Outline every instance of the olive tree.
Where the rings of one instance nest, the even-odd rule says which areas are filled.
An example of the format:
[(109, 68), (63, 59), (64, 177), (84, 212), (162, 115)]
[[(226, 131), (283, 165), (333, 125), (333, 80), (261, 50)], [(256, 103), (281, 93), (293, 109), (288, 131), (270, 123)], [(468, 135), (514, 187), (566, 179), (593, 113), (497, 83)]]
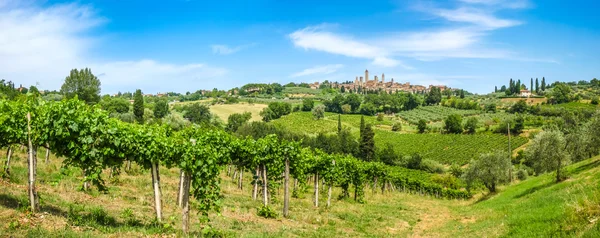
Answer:
[(312, 113), (315, 119), (319, 120), (320, 119), (324, 117), (325, 109), (326, 108), (322, 105), (317, 105), (312, 109)]
[(68, 98), (72, 98), (76, 96), (81, 100), (89, 104), (97, 104), (100, 100), (100, 88), (101, 84), (99, 79), (94, 75), (92, 73), (90, 68), (86, 68), (79, 70), (75, 69), (71, 70), (70, 74), (66, 77), (64, 82), (61, 87), (60, 92)]
[(470, 165), (464, 173), (462, 178), (467, 182), (467, 187), (469, 190), (474, 182), (479, 181), (491, 192), (496, 192), (497, 185), (504, 183), (510, 180), (510, 170), (512, 166), (509, 156), (506, 152), (500, 151), (491, 153), (483, 154), (482, 153), (478, 159), (473, 159), (470, 163)]
[(570, 162), (570, 156), (567, 152), (566, 147), (566, 141), (561, 131), (551, 129), (553, 130), (544, 131), (535, 136), (532, 142), (526, 150), (526, 159), (531, 162), (536, 173), (541, 173), (556, 170), (556, 180), (558, 183), (561, 179), (561, 168)]

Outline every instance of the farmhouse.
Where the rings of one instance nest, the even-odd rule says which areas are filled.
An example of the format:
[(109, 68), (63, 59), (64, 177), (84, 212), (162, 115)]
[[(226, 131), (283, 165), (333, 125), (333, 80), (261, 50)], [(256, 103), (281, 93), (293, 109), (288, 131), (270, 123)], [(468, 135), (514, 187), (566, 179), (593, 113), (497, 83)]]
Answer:
[(528, 97), (532, 96), (531, 92), (529, 90), (523, 89), (521, 90), (520, 91), (520, 96), (523, 97)]

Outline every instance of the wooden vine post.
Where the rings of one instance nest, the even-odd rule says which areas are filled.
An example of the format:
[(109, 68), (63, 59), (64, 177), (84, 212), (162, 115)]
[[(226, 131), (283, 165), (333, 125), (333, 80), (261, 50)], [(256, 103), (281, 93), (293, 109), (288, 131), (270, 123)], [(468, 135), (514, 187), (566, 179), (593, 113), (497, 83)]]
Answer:
[(158, 162), (151, 162), (152, 164), (152, 178), (154, 194), (155, 205), (156, 217), (158, 222), (162, 222), (162, 207), (161, 200), (160, 181), (159, 170), (158, 166)]
[(317, 207), (318, 207), (319, 194), (318, 189), (319, 191), (319, 176), (318, 172), (315, 172), (314, 185), (314, 206)]
[(34, 148), (32, 144), (31, 137), (31, 114), (27, 112), (27, 119), (28, 141), (28, 163), (29, 171), (28, 190), (30, 202), (31, 210), (34, 214), (37, 209), (37, 193), (35, 187), (36, 164), (34, 153)]
[(290, 171), (289, 158), (286, 157), (285, 161), (284, 180), (284, 198), (283, 215), (284, 217), (288, 217), (289, 215), (289, 197), (290, 197), (289, 193), (289, 189)]

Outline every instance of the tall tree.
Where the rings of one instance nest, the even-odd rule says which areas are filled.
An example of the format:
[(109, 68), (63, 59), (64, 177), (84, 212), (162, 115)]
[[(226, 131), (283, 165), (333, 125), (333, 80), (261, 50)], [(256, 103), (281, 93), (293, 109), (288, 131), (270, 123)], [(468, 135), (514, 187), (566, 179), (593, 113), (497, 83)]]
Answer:
[(444, 130), (448, 133), (458, 134), (463, 132), (462, 117), (461, 115), (457, 114), (450, 114), (444, 121)]
[(133, 111), (136, 119), (138, 123), (143, 124), (144, 122), (144, 100), (142, 92), (140, 89), (137, 89), (134, 95), (134, 100)]
[(427, 96), (426, 95), (425, 103), (428, 105), (435, 105), (441, 102), (442, 96), (440, 88), (436, 87), (431, 87), (431, 88)]
[(542, 92), (545, 91), (546, 87), (545, 77), (543, 77), (541, 83), (541, 90)]
[(509, 82), (509, 87), (508, 91), (509, 90), (511, 94), (514, 93), (514, 83), (512, 77)]
[(362, 135), (363, 132), (365, 128), (365, 125), (364, 116), (361, 116), (360, 127), (360, 134)]
[(463, 99), (464, 99), (465, 95), (464, 94), (464, 90), (461, 89), (460, 94), (460, 98)]
[(539, 82), (538, 78), (536, 78), (535, 85), (535, 90), (536, 94), (539, 94)]
[(495, 88), (494, 92), (497, 93), (498, 91), (498, 89), (496, 85)]
[(70, 73), (65, 79), (64, 83), (61, 87), (61, 93), (65, 95), (68, 98), (72, 98), (76, 96), (81, 100), (89, 104), (97, 104), (100, 100), (100, 88), (101, 84), (99, 79), (95, 76), (93, 74), (89, 68), (86, 68), (81, 70), (73, 69)]
[(154, 114), (155, 118), (161, 119), (166, 116), (169, 112), (169, 108), (168, 103), (166, 100), (162, 99), (156, 102), (154, 106)]
[(533, 89), (533, 78), (531, 78), (530, 83), (530, 87), (529, 89), (532, 93)]
[(366, 161), (373, 161), (375, 157), (375, 149), (374, 132), (370, 124), (367, 124), (364, 128), (361, 134), (361, 138), (359, 146), (359, 151), (362, 159)]
[(490, 192), (495, 192), (497, 185), (505, 182), (510, 181), (510, 169), (512, 166), (509, 156), (506, 152), (501, 152), (500, 151), (493, 153), (483, 154), (477, 159), (473, 159), (465, 173), (462, 175), (467, 184), (467, 188), (469, 191), (474, 181), (481, 181)]

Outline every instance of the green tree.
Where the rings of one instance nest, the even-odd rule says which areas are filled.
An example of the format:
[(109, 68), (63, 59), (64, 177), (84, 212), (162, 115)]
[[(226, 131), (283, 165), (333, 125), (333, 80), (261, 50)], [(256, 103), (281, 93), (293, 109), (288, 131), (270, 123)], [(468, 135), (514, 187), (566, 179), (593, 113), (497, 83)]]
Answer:
[(360, 96), (356, 94), (350, 94), (348, 95), (347, 95), (344, 101), (344, 103), (350, 105), (353, 112), (355, 112), (360, 108), (361, 102)]
[(228, 116), (228, 123), (226, 129), (226, 131), (231, 132), (233, 133), (237, 131), (239, 127), (240, 127), (246, 123), (250, 120), (252, 116), (250, 112), (246, 112), (242, 113), (234, 113)]
[(392, 127), (392, 131), (401, 131), (402, 129), (402, 124), (398, 122), (396, 123), (394, 123)]
[(460, 98), (463, 99), (465, 98), (464, 90), (461, 89), (460, 92)]
[(387, 143), (386, 144), (385, 148), (379, 151), (377, 156), (379, 161), (387, 165), (395, 166), (396, 165), (400, 164), (400, 156), (395, 150), (392, 143)]
[(367, 124), (364, 128), (361, 134), (360, 133), (361, 138), (359, 146), (359, 151), (362, 159), (366, 161), (373, 161), (375, 158), (375, 154), (376, 148), (375, 150), (374, 132), (370, 124)]
[(312, 110), (314, 106), (314, 102), (313, 100), (309, 98), (304, 98), (306, 99), (303, 99), (302, 111), (310, 111)]
[(338, 134), (341, 133), (342, 129), (341, 119), (341, 115), (339, 114), (338, 114), (338, 125), (337, 130), (338, 128)]
[(208, 106), (200, 104), (201, 103), (194, 103), (185, 107), (185, 111), (183, 116), (191, 122), (197, 124), (205, 124), (203, 125), (210, 124), (212, 117), (212, 115)]
[(80, 100), (84, 101), (89, 104), (97, 104), (100, 100), (100, 88), (101, 84), (99, 79), (91, 73), (91, 69), (87, 68), (81, 70), (73, 69), (70, 73), (65, 79), (60, 91), (64, 95), (69, 99), (77, 96)]
[(431, 87), (431, 88), (427, 96), (426, 95), (425, 103), (428, 105), (436, 105), (440, 103), (442, 98), (441, 92), (440, 88), (436, 87)]
[(536, 78), (535, 85), (535, 90), (536, 94), (539, 94), (540, 93), (539, 88), (539, 82), (538, 78)]
[(531, 78), (530, 81), (530, 87), (529, 89), (532, 93), (533, 91), (533, 78)]
[(142, 92), (140, 89), (137, 89), (134, 95), (134, 100), (133, 111), (135, 116), (138, 123), (143, 124), (144, 122), (144, 100)]
[(445, 120), (444, 121), (444, 130), (448, 133), (458, 134), (463, 132), (462, 120), (462, 116), (458, 114), (452, 114), (448, 116), (447, 116)]
[(420, 119), (418, 122), (417, 126), (419, 134), (420, 133), (424, 133), (427, 128), (427, 121), (423, 119)]
[(509, 155), (505, 152), (499, 152), (483, 154), (478, 159), (474, 159), (471, 161), (469, 166), (463, 175), (463, 179), (467, 182), (467, 189), (470, 189), (475, 181), (479, 181), (483, 183), (486, 188), (492, 193), (496, 192), (497, 185), (510, 181), (509, 173), (512, 166)]
[(558, 83), (553, 87), (550, 100), (551, 103), (556, 104), (567, 103), (573, 101), (572, 90), (570, 86), (566, 84), (562, 83)]
[(546, 86), (545, 77), (543, 77), (541, 83), (541, 90), (542, 92), (546, 90)]
[(495, 113), (497, 111), (496, 104), (494, 103), (489, 103), (491, 104), (487, 104), (485, 107), (485, 111), (486, 113), (489, 112)]
[(129, 112), (130, 108), (130, 103), (128, 100), (121, 98), (114, 98), (110, 97), (106, 99), (103, 99), (100, 103), (100, 104), (102, 108), (110, 113), (125, 113)]
[(543, 131), (536, 135), (525, 151), (528, 162), (532, 164), (537, 174), (549, 171), (556, 171), (556, 182), (560, 182), (562, 180), (561, 173), (561, 168), (565, 165), (569, 163), (570, 156), (566, 151), (566, 141), (562, 133), (557, 130), (550, 130), (546, 131)]
[(168, 114), (169, 114), (169, 106), (167, 100), (161, 99), (154, 103), (154, 117), (158, 119), (162, 119), (163, 118)]
[(466, 129), (468, 133), (473, 134), (475, 133), (477, 128), (478, 120), (476, 117), (470, 117), (467, 121), (465, 125), (465, 131)]
[(325, 106), (321, 105), (317, 105), (312, 109), (312, 113), (315, 119), (318, 120), (324, 118), (325, 108)]
[(523, 113), (527, 112), (528, 108), (529, 108), (525, 100), (519, 100), (519, 101), (511, 106), (508, 111), (512, 113)]

